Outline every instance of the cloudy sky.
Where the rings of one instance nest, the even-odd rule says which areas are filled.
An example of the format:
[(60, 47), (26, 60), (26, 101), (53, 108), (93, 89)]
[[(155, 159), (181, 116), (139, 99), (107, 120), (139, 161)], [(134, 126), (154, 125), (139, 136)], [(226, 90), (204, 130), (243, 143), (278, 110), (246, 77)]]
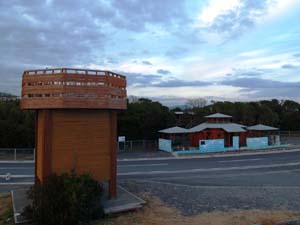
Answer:
[(68, 67), (112, 70), (126, 75), (128, 82), (128, 95), (150, 97), (166, 104), (180, 104), (187, 98), (202, 97), (218, 100), (251, 100), (275, 98), (300, 100), (300, 0), (147, 0), (87, 0), (83, 1), (69, 0), (11, 0), (9, 1), (0, 1), (0, 91), (8, 92), (20, 95), (21, 74), (23, 70), (50, 67)]

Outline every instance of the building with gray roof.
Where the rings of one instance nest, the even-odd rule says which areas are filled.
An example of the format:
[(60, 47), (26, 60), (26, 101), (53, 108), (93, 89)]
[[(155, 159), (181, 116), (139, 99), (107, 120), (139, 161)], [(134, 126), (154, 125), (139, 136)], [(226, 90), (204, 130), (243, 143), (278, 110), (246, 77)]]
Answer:
[(198, 149), (195, 151), (204, 152), (210, 152), (244, 149), (254, 149), (267, 148), (270, 146), (276, 146), (280, 145), (280, 138), (277, 132), (278, 128), (273, 127), (261, 124), (251, 126), (247, 126), (232, 122), (232, 116), (220, 113), (216, 113), (205, 117), (207, 121), (189, 129), (176, 126), (159, 131), (162, 137), (159, 141), (160, 149), (165, 149), (169, 152), (173, 149), (177, 150), (190, 149)]

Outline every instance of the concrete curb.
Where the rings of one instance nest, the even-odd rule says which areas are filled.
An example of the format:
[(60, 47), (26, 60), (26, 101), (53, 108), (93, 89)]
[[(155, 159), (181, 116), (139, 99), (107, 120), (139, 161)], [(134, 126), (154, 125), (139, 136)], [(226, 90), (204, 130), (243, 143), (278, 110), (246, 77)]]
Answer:
[(0, 163), (33, 163), (36, 161), (32, 160), (5, 160), (1, 161), (0, 159)]
[[(275, 150), (268, 151), (264, 150), (256, 150), (256, 152), (241, 152), (231, 153), (233, 152), (228, 153), (203, 155), (183, 156), (166, 157), (148, 158), (131, 158), (119, 159), (116, 161), (120, 162), (139, 161), (147, 161), (152, 160), (150, 161), (163, 160), (174, 160), (183, 159), (211, 158), (229, 157), (233, 157), (253, 155), (273, 154), (277, 154), (291, 152), (300, 152), (300, 149), (289, 149), (290, 150), (284, 149), (279, 150), (277, 149)], [(296, 146), (298, 147), (300, 148), (300, 146)]]

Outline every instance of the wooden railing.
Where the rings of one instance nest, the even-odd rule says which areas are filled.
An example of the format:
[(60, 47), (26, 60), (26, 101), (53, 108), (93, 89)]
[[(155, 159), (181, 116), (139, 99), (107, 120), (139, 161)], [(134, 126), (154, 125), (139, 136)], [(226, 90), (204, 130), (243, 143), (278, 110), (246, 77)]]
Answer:
[(54, 68), (52, 69), (46, 69), (32, 70), (28, 70), (24, 71), (23, 75), (47, 75), (66, 74), (75, 74), (90, 75), (109, 76), (115, 77), (117, 78), (126, 79), (126, 77), (122, 75), (109, 71), (97, 70), (85, 69), (81, 69), (63, 68)]
[(77, 69), (61, 68), (59, 69), (27, 70), (23, 72), (22, 91), (22, 98), (21, 105), (23, 109), (64, 108), (89, 108), (126, 109), (126, 77), (122, 75), (108, 71)]

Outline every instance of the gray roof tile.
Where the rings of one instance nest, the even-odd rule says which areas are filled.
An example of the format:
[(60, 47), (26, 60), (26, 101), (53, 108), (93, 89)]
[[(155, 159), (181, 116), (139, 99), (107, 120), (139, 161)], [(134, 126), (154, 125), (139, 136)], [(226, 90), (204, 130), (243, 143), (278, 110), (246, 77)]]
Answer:
[(232, 118), (232, 116), (227, 115), (220, 113), (216, 113), (214, 114), (210, 114), (212, 115), (205, 116), (205, 118)]
[(245, 126), (233, 123), (203, 123), (190, 129), (188, 130), (191, 132), (199, 132), (209, 128), (219, 128), (225, 130), (227, 132), (244, 132), (246, 131), (242, 128)]
[(159, 131), (157, 132), (164, 133), (174, 133), (172, 134), (181, 133), (189, 133), (189, 130), (187, 129), (176, 126), (174, 127), (173, 127), (165, 129)]
[(247, 130), (252, 130), (261, 131), (265, 131), (278, 130), (278, 128), (273, 127), (261, 124), (257, 124), (257, 125), (247, 127)]

